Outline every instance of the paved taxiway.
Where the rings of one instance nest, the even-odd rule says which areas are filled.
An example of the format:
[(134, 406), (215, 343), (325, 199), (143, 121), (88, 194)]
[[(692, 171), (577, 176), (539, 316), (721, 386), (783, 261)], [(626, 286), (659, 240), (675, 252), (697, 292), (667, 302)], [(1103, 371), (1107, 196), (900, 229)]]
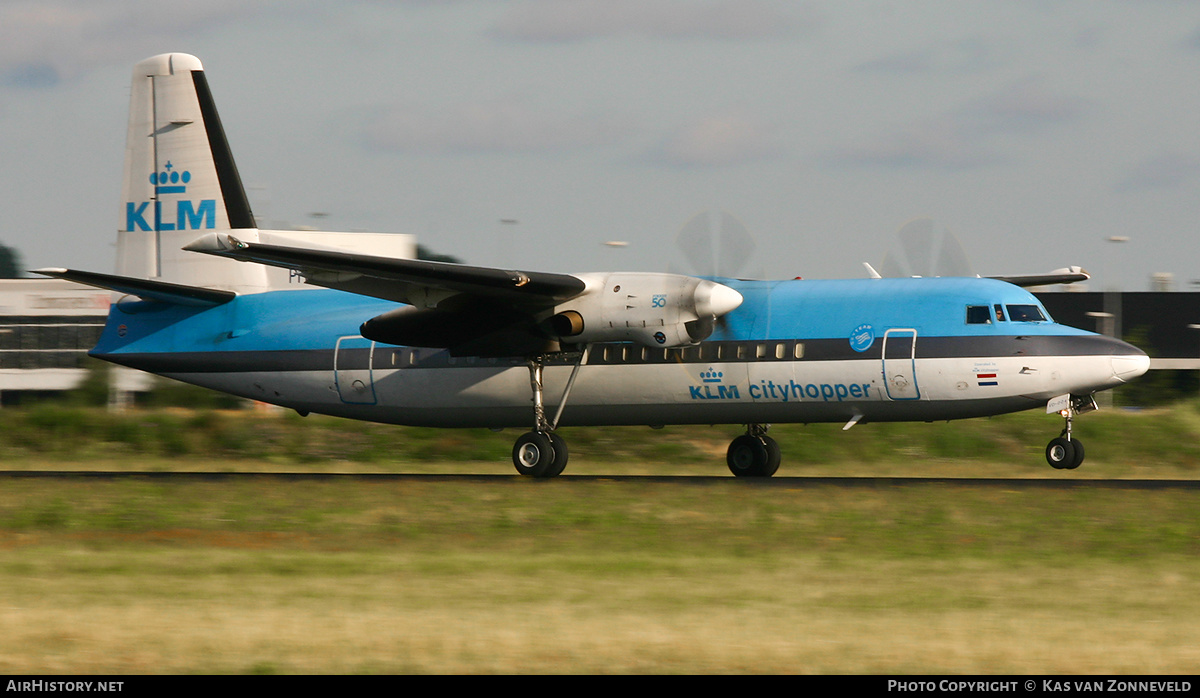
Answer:
[[(1011, 478), (879, 477), (782, 477), (737, 479), (729, 475), (721, 476), (575, 475), (565, 474), (553, 480), (540, 480), (535, 482), (548, 483), (564, 479), (573, 482), (598, 481), (671, 483), (683, 486), (709, 485), (721, 482), (737, 482), (746, 486), (791, 488), (811, 486), (882, 489), (922, 486), (967, 487), (985, 489), (1058, 490), (1077, 489), (1160, 490), (1183, 490), (1200, 489), (1200, 480), (1158, 479), (1089, 479)], [(515, 474), (415, 474), (391, 473), (210, 472), (67, 471), (0, 471), (0, 479), (106, 479), (110, 480), (201, 481), (276, 479), (292, 481), (384, 481), (467, 482), (534, 481)]]

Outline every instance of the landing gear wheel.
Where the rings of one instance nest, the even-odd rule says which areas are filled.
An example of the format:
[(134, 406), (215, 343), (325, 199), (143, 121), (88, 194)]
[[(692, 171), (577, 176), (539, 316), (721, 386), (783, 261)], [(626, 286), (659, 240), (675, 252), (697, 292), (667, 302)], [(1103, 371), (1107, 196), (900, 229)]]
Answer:
[(1059, 396), (1048, 402), (1048, 409), (1057, 409), (1065, 420), (1065, 425), (1059, 437), (1051, 440), (1046, 449), (1046, 459), (1051, 466), (1057, 469), (1075, 469), (1081, 465), (1085, 457), (1085, 450), (1082, 442), (1072, 437), (1072, 425), (1074, 417), (1097, 409), (1094, 394), (1081, 396), (1071, 395)]
[(1072, 439), (1070, 442), (1074, 450), (1074, 455), (1070, 464), (1064, 466), (1065, 469), (1075, 469), (1079, 467), (1084, 460), (1085, 450), (1082, 442), (1077, 439)]
[(1082, 460), (1081, 456), (1077, 461), (1075, 442), (1062, 437), (1057, 437), (1049, 442), (1046, 448), (1046, 460), (1054, 469), (1071, 469), (1077, 467)]
[(773, 476), (777, 471), (781, 462), (781, 449), (777, 441), (768, 436), (762, 436), (761, 438), (767, 449), (768, 457), (761, 474), (765, 477)]
[(741, 477), (748, 477), (757, 476), (760, 465), (765, 463), (768, 457), (766, 446), (761, 440), (748, 434), (744, 434), (734, 439), (727, 450), (727, 465), (734, 476)]
[(738, 477), (769, 477), (777, 471), (781, 460), (781, 451), (777, 442), (769, 437), (744, 434), (733, 440), (727, 452), (727, 464), (731, 472)]
[(566, 467), (569, 453), (566, 441), (555, 433), (551, 432), (546, 435), (550, 440), (554, 455), (553, 460), (543, 476), (548, 478), (560, 475)]
[[(512, 452), (513, 464), (521, 475), (538, 478), (553, 476), (548, 474), (555, 462), (555, 453), (550, 436), (546, 433), (531, 431), (522, 435), (517, 439)], [(565, 456), (562, 464), (565, 468)]]

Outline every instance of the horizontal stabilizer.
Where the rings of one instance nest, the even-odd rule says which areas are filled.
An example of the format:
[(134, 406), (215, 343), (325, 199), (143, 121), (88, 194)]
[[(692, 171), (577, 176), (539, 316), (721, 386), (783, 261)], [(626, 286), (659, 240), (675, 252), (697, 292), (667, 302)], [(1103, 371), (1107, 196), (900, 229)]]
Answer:
[(233, 292), (137, 278), (58, 268), (34, 269), (34, 273), (136, 296), (146, 300), (190, 306), (213, 306), (225, 304), (238, 295)]
[(250, 262), (296, 270), (303, 274), (308, 283), (423, 307), (432, 307), (442, 300), (454, 296), (479, 297), (519, 307), (548, 307), (581, 294), (586, 290), (586, 283), (578, 277), (567, 274), (518, 271), (441, 262), (383, 257), (323, 249), (316, 249), (246, 242), (231, 235), (212, 233), (186, 245), (184, 249)]
[(1046, 274), (995, 276), (986, 277), (1023, 287), (1027, 287), (1073, 283), (1090, 279), (1090, 274), (1081, 267), (1076, 266), (1058, 269)]

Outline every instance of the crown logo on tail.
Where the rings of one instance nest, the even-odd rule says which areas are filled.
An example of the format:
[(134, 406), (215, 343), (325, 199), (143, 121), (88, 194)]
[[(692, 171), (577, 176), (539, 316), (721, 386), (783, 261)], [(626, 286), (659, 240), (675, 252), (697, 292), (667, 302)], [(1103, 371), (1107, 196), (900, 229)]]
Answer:
[(154, 186), (156, 195), (167, 194), (181, 194), (186, 192), (186, 186), (192, 177), (190, 171), (173, 171), (174, 166), (169, 160), (164, 167), (164, 171), (150, 174), (149, 179)]

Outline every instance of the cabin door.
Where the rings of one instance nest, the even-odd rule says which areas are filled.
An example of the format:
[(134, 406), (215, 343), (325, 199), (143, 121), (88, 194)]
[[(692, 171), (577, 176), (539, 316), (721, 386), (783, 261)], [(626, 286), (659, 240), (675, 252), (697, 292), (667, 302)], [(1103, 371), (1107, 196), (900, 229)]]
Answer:
[(347, 336), (337, 339), (334, 358), (335, 368), (334, 374), (337, 390), (342, 402), (350, 404), (376, 404), (376, 397), (373, 382), (372, 362), (375, 343), (360, 336)]
[(885, 332), (882, 349), (883, 359), (883, 375), (887, 396), (892, 400), (918, 400), (920, 395), (916, 377), (915, 352), (917, 333), (916, 329), (890, 329)]

